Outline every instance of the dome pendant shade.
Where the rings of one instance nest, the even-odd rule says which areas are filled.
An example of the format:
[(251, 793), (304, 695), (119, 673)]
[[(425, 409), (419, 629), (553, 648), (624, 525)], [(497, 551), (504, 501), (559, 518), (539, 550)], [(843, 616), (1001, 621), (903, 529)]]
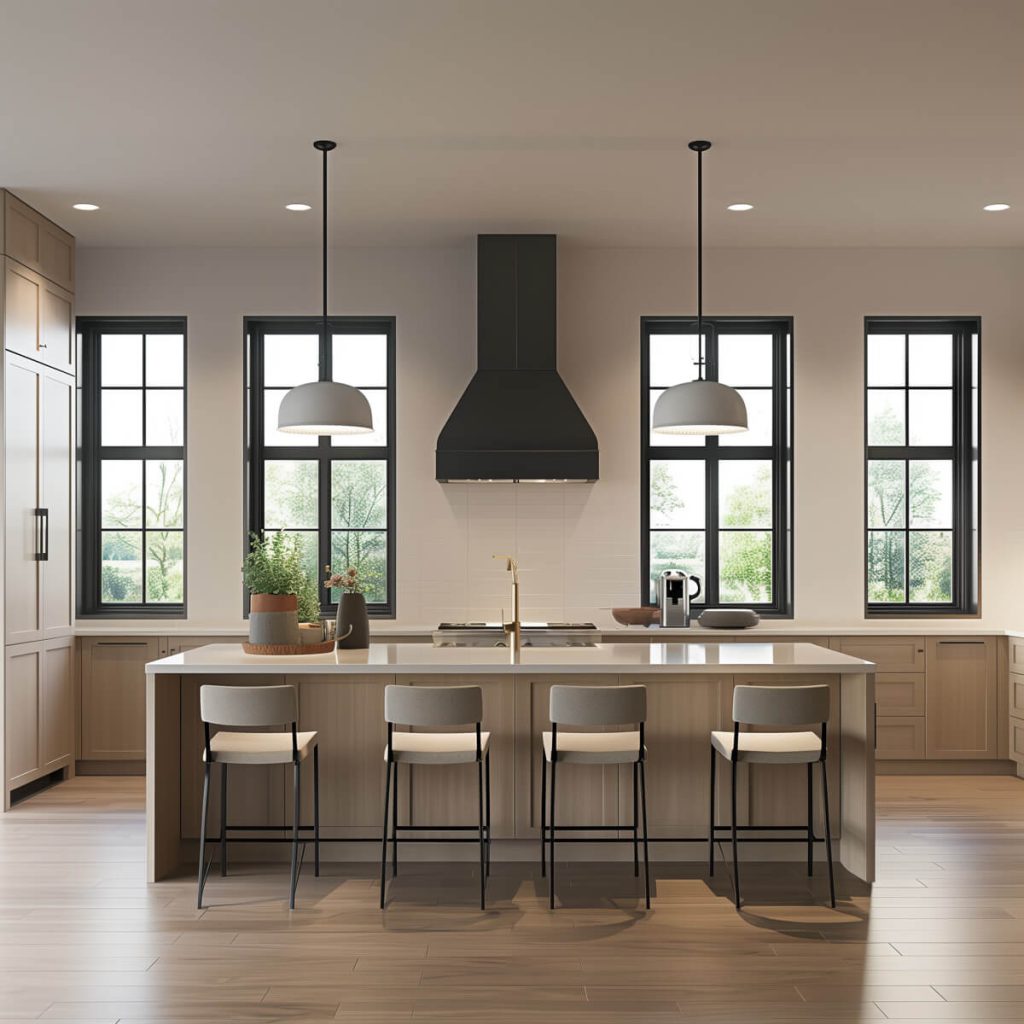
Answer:
[(286, 433), (324, 435), (362, 434), (373, 432), (372, 414), (368, 400), (362, 392), (348, 385), (327, 381), (317, 381), (300, 385), (289, 390), (282, 399), (278, 415), (278, 430)]
[(676, 385), (663, 392), (656, 401), (653, 413), (652, 429), (657, 433), (692, 435), (718, 435), (742, 432), (748, 429), (747, 411), (744, 401), (737, 391), (721, 383), (700, 379)]

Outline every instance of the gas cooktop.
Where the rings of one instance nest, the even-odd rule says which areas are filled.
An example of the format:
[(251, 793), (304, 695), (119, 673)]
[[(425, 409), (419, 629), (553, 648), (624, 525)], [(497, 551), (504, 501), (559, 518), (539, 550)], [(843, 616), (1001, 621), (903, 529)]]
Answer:
[[(524, 622), (520, 624), (522, 630), (596, 630), (595, 624), (587, 622), (581, 623), (557, 622), (536, 623), (532, 622)], [(502, 624), (498, 622), (475, 622), (455, 623), (443, 622), (438, 625), (439, 630), (449, 631), (458, 630), (477, 630), (502, 629)]]
[[(539, 623), (523, 622), (521, 626), (522, 646), (554, 646), (591, 647), (596, 646), (595, 632), (597, 627), (592, 623), (578, 623), (556, 622)], [(508, 647), (509, 639), (500, 622), (468, 622), (464, 623), (441, 623), (433, 635), (433, 645), (447, 647)]]

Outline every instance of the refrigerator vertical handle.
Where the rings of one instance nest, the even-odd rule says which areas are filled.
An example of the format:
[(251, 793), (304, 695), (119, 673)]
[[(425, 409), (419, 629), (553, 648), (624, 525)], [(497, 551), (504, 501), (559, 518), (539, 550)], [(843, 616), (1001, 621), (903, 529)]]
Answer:
[(49, 531), (48, 508), (33, 508), (33, 513), (36, 518), (36, 549), (34, 555), (35, 561), (47, 561), (49, 556)]

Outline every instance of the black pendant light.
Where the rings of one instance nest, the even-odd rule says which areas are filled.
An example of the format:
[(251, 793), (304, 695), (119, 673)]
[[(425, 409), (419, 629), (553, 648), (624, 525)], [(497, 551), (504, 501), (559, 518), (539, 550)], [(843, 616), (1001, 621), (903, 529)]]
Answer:
[(741, 432), (748, 429), (747, 413), (744, 401), (736, 390), (720, 383), (704, 379), (703, 303), (702, 298), (703, 204), (702, 156), (712, 145), (707, 140), (693, 140), (688, 147), (697, 154), (697, 302), (698, 378), (669, 388), (660, 395), (654, 406), (652, 428), (657, 433), (693, 435), (716, 435)]
[[(372, 415), (368, 400), (358, 389), (345, 384), (327, 380), (320, 380), (296, 386), (285, 394), (279, 407), (278, 430), (287, 433), (324, 435), (369, 433), (373, 431)], [(332, 140), (317, 140), (312, 145), (323, 155), (322, 189), (322, 281), (323, 297), (322, 312), (324, 337), (329, 335), (328, 310), (328, 208), (327, 169), (328, 153), (337, 147)]]

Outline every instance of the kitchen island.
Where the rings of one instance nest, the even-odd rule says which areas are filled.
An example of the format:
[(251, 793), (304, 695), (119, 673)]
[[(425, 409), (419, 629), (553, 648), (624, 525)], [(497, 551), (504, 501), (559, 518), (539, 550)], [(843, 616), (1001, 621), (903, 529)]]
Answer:
[[(826, 683), (833, 693), (828, 777), (834, 801), (833, 828), (839, 861), (853, 876), (870, 883), (874, 876), (874, 664), (807, 643), (702, 643), (604, 644), (567, 648), (436, 648), (422, 644), (374, 644), (367, 650), (294, 657), (247, 656), (238, 644), (212, 644), (154, 661), (146, 665), (148, 878), (153, 883), (195, 863), (200, 818), (202, 727), (199, 717), (199, 687), (205, 682), (245, 685), (292, 683), (299, 690), (299, 729), (318, 731), (321, 751), (321, 816), (324, 859), (369, 860), (378, 855), (385, 779), (383, 697), (386, 684), (479, 684), (484, 693), (484, 728), (491, 732), (494, 858), (534, 859), (539, 837), (540, 733), (548, 727), (548, 695), (551, 683), (646, 684), (648, 691), (647, 745), (650, 834), (655, 843), (654, 860), (702, 859), (705, 855), (710, 730), (731, 727), (731, 691), (736, 684), (795, 685)], [(410, 766), (411, 781), (402, 785), (401, 823), (476, 823), (476, 775), (460, 766)], [(561, 771), (559, 799), (567, 824), (614, 825), (630, 821), (631, 791), (627, 767), (611, 766)], [(802, 765), (740, 766), (740, 824), (789, 825), (805, 823), (805, 773)], [(265, 836), (282, 836), (293, 811), (284, 766), (246, 768), (232, 774), (229, 795), (230, 823), (266, 826)], [(747, 843), (742, 850), (745, 859), (806, 857), (800, 842), (789, 844)], [(458, 857), (464, 848), (442, 844), (417, 846), (409, 842), (410, 856)], [(266, 860), (287, 857), (287, 846), (256, 842), (247, 846), (246, 855)], [(576, 857), (608, 856), (609, 847), (562, 847)], [(311, 777), (304, 775), (302, 821), (311, 822)], [(725, 786), (719, 786), (718, 823), (729, 822)], [(209, 821), (220, 820), (215, 785)]]

